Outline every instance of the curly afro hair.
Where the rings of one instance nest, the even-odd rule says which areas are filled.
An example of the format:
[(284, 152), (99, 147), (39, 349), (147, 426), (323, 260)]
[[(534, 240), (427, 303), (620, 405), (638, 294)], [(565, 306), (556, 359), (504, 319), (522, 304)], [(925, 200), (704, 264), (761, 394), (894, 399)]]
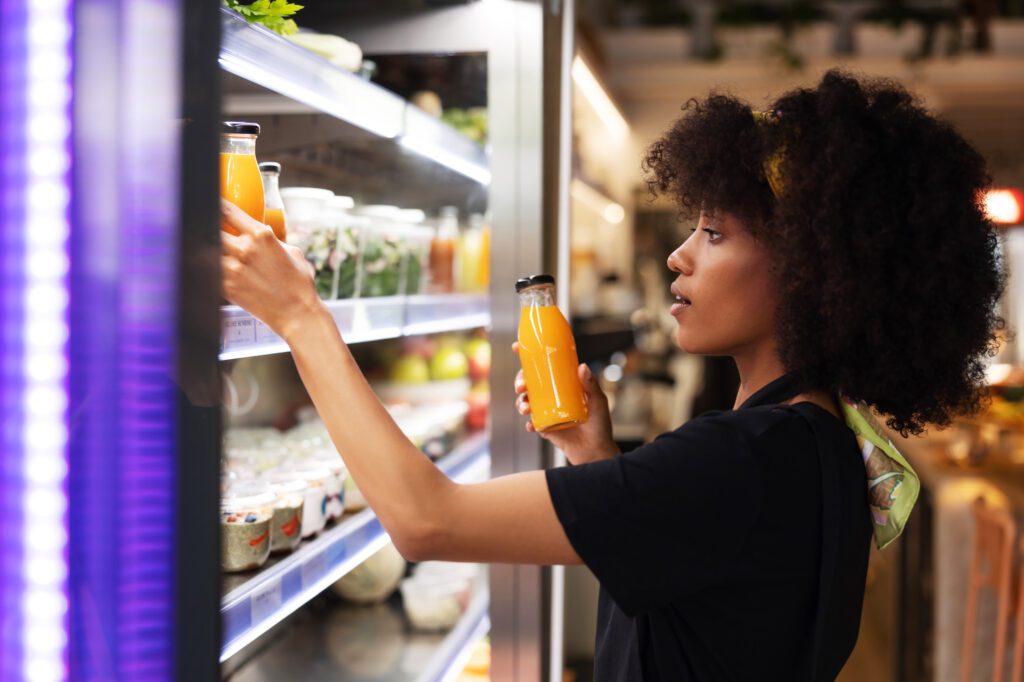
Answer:
[[(796, 89), (775, 100), (767, 117), (756, 117), (747, 103), (719, 94), (686, 103), (681, 119), (645, 153), (644, 166), (650, 191), (670, 194), (687, 213), (723, 211), (738, 217), (771, 255), (781, 291), (776, 334), (782, 363), (808, 387), (842, 394), (873, 406), (900, 434), (920, 434), (928, 424), (946, 426), (958, 415), (977, 412), (985, 401), (985, 357), (994, 355), (1004, 323), (996, 309), (1005, 281), (999, 266), (997, 232), (984, 213), (981, 196), (990, 181), (982, 156), (947, 123), (928, 113), (913, 96), (893, 81), (858, 79), (839, 71), (829, 71), (815, 89)], [(766, 163), (778, 158), (782, 186), (776, 198), (765, 176)]]

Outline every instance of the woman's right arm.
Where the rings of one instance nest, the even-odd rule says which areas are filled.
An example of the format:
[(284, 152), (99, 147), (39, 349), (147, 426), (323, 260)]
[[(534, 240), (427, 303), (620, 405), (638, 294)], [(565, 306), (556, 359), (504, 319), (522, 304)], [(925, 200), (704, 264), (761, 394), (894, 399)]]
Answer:
[[(573, 428), (538, 434), (563, 451), (571, 464), (579, 464), (613, 458), (621, 453), (613, 438), (608, 400), (587, 365), (580, 363), (578, 370), (581, 383), (584, 386), (589, 415), (588, 421), (584, 424)], [(522, 370), (515, 377), (516, 407), (521, 415), (528, 416), (532, 413)], [(535, 431), (531, 420), (526, 423), (526, 430), (531, 432)], [(513, 351), (518, 353), (518, 343), (513, 343)]]

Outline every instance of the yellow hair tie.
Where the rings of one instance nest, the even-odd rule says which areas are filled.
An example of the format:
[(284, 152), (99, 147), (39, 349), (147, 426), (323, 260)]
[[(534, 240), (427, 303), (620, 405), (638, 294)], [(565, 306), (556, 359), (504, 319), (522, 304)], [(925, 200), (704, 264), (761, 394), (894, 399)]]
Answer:
[[(763, 171), (774, 196), (779, 199), (784, 188), (784, 184), (781, 171), (781, 165), (783, 160), (785, 149), (785, 144), (783, 144), (770, 155), (763, 165)], [(756, 122), (760, 124), (769, 124), (773, 119), (773, 113), (769, 112), (755, 111), (752, 112)]]

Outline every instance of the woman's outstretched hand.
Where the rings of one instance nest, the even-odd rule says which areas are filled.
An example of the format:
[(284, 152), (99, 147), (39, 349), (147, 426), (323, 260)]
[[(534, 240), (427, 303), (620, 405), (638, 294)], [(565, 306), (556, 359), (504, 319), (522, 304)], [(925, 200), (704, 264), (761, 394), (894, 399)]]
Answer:
[(285, 340), (310, 316), (321, 313), (323, 308), (315, 289), (311, 267), (299, 249), (279, 241), (270, 227), (259, 222), (230, 202), (221, 199), (222, 218), (239, 232), (237, 236), (222, 230), (222, 285), (225, 298), (240, 306), (265, 323)]
[[(573, 464), (578, 464), (612, 458), (620, 453), (613, 439), (609, 407), (607, 398), (586, 364), (580, 364), (578, 368), (580, 381), (584, 388), (589, 414), (588, 421), (584, 424), (571, 428), (539, 434), (565, 453), (568, 460)], [(528, 394), (522, 369), (515, 376), (516, 407), (521, 415), (530, 416), (531, 412)], [(536, 432), (531, 419), (526, 424), (526, 431)], [(518, 343), (514, 343), (512, 349), (518, 354)]]

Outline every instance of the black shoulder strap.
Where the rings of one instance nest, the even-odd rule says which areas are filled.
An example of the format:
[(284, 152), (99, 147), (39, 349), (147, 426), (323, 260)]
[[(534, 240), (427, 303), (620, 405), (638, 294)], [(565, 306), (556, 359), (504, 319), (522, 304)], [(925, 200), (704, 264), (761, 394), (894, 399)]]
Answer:
[(810, 681), (815, 682), (827, 679), (820, 659), (826, 621), (837, 565), (840, 525), (841, 490), (837, 465), (831, 445), (826, 436), (817, 426), (810, 412), (813, 408), (808, 402), (789, 406), (804, 417), (816, 436), (821, 478), (821, 552), (817, 611), (809, 665)]

